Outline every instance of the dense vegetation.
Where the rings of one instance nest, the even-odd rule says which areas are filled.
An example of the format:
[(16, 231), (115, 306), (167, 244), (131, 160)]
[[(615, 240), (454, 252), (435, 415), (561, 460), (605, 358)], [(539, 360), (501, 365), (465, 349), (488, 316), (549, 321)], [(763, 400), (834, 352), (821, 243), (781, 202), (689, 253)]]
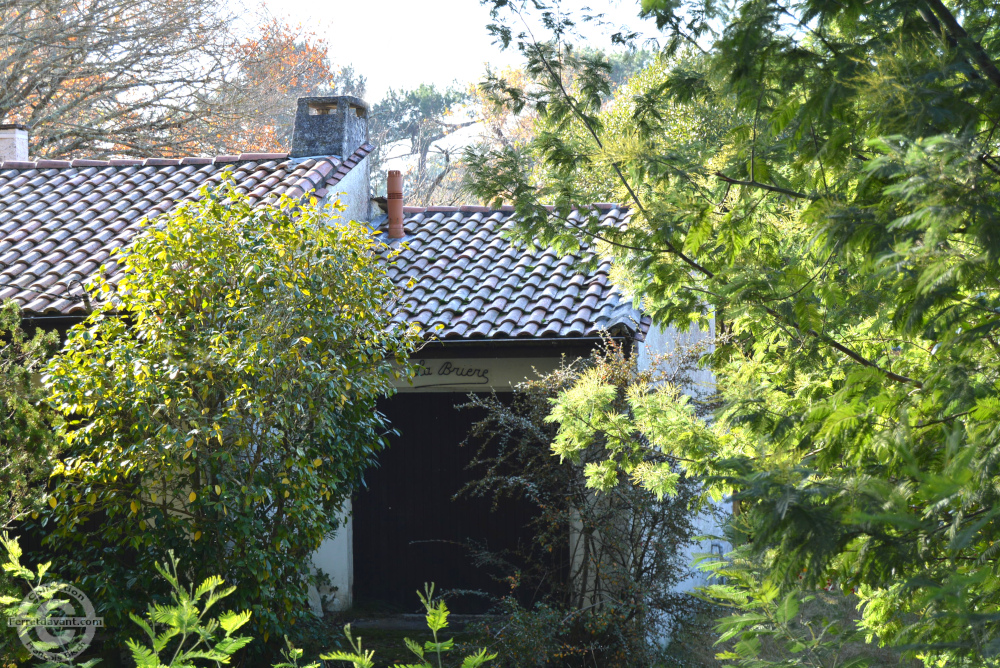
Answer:
[(167, 562), (171, 550), (184, 559), (190, 580), (220, 575), (237, 588), (231, 602), (252, 612), (256, 638), (273, 644), (309, 621), (308, 586), (319, 583), (308, 558), (340, 524), (340, 508), (384, 442), (385, 419), (375, 408), (375, 398), (392, 393), (391, 379), (407, 372), (415, 332), (393, 323), (395, 287), (387, 278), (383, 248), (362, 224), (344, 221), (329, 225), (332, 207), (289, 198), (257, 203), (226, 184), (152, 221), (118, 259), (123, 272), (114, 280), (98, 279), (89, 288), (96, 311), (74, 329), (43, 377), (50, 401), (61, 416), (56, 428), (63, 450), (52, 471), (47, 502), (37, 520), (25, 522), (25, 530), (42, 533), (62, 576), (73, 579), (95, 599), (111, 633), (126, 632), (129, 612), (143, 609), (150, 599), (166, 593), (154, 565)]
[[(459, 499), (474, 496), (492, 499), (495, 509), (505, 498), (529, 503), (535, 513), (526, 528), (527, 539), (518, 549), (500, 552), (481, 545), (474, 553), (479, 565), (510, 588), (494, 608), (500, 616), (479, 626), (498, 654), (497, 665), (514, 668), (527, 665), (574, 666), (653, 665), (666, 657), (661, 641), (673, 631), (684, 633), (695, 606), (692, 597), (677, 589), (693, 573), (688, 553), (695, 542), (697, 480), (681, 478), (675, 494), (665, 498), (628, 481), (598, 496), (588, 487), (581, 467), (552, 456), (551, 449), (558, 427), (549, 420), (551, 401), (589, 369), (622, 390), (631, 383), (662, 381), (687, 384), (697, 355), (691, 350), (679, 351), (654, 369), (639, 370), (636, 357), (621, 343), (609, 339), (588, 358), (575, 361), (517, 387), (509, 400), (473, 395), (464, 408), (486, 409), (486, 416), (474, 425), (468, 440), (480, 448), (470, 467), (479, 475), (458, 494)], [(580, 456), (583, 463), (602, 458), (602, 449), (594, 446)], [(665, 456), (647, 452), (649, 462), (665, 463)]]
[[(529, 145), (471, 152), (472, 188), (484, 201), (513, 203), (524, 221), (519, 234), (568, 249), (594, 239), (618, 261), (622, 280), (660, 324), (714, 326), (718, 345), (704, 360), (717, 375), (724, 404), (710, 427), (694, 419), (677, 386), (632, 385), (626, 411), (614, 408), (615, 389), (592, 373), (561, 397), (554, 414), (561, 426), (556, 452), (572, 459), (595, 443), (606, 444), (606, 459), (587, 465), (592, 486), (607, 489), (623, 470), (659, 493), (670, 493), (677, 472), (644, 464), (648, 450), (668, 453), (688, 472), (708, 477), (716, 495), (733, 494), (751, 526), (748, 545), (781, 595), (833, 583), (857, 592), (863, 628), (877, 642), (906, 647), (912, 655), (963, 665), (993, 664), (1000, 653), (997, 477), (1000, 473), (997, 445), (1000, 300), (1000, 73), (994, 61), (1000, 45), (996, 4), (974, 0), (783, 1), (744, 0), (731, 4), (645, 0), (641, 10), (664, 34), (662, 61), (606, 106), (608, 63), (571, 50), (572, 20), (552, 9), (545, 17), (554, 39), (539, 42), (517, 28), (528, 3), (495, 2), (493, 30), (503, 42), (523, 50), (531, 80), (523, 87), (497, 77), (488, 83), (497, 104), (537, 110), (545, 126)], [(572, 208), (598, 195), (627, 203), (634, 212), (627, 228), (602, 228), (597, 215)], [(737, 658), (751, 663), (756, 651), (751, 624)]]

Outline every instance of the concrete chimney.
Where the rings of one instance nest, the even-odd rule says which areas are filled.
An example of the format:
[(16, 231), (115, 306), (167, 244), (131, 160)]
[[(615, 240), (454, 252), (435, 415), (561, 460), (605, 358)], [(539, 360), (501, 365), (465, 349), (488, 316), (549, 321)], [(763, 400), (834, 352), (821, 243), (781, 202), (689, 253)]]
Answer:
[(19, 124), (0, 124), (0, 161), (27, 161), (29, 156), (28, 150), (29, 132), (26, 126)]
[(389, 226), (388, 235), (390, 239), (399, 239), (406, 235), (403, 223), (403, 179), (401, 171), (397, 170), (389, 170), (387, 180), (387, 198), (388, 218)]
[(306, 97), (298, 99), (290, 157), (307, 157), (335, 155), (345, 159), (368, 140), (367, 103), (360, 99), (352, 96), (335, 96), (333, 97)]

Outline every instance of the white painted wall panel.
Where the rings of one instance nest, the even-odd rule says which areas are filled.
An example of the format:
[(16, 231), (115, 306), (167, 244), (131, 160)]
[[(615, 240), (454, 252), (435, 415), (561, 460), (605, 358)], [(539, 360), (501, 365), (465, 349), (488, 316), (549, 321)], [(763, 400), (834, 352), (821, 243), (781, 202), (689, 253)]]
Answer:
[(353, 528), (351, 512), (351, 501), (347, 500), (342, 510), (342, 519), (341, 526), (333, 537), (326, 539), (312, 556), (312, 563), (314, 567), (321, 570), (330, 577), (331, 586), (318, 589), (310, 587), (310, 602), (314, 613), (321, 617), (324, 611), (321, 605), (322, 597), (327, 599), (326, 611), (341, 611), (349, 609), (352, 604), (353, 576)]
[[(651, 327), (644, 342), (638, 344), (638, 362), (641, 369), (647, 369), (656, 363), (658, 356), (674, 353), (680, 348), (690, 347), (700, 342), (709, 342), (714, 336), (714, 319), (708, 330), (701, 330), (694, 327), (688, 330), (678, 330), (673, 327), (661, 328)], [(720, 502), (712, 509), (702, 512), (695, 521), (698, 534), (705, 536), (721, 536), (722, 521), (730, 509), (728, 503)], [(718, 554), (727, 552), (732, 548), (728, 543), (720, 539), (706, 539), (687, 549), (687, 560), (693, 566), (697, 555), (713, 552)], [(715, 382), (714, 375), (708, 369), (702, 369), (692, 373), (692, 381), (699, 393), (713, 387)], [(695, 571), (693, 575), (678, 585), (678, 591), (691, 591), (706, 584), (706, 577), (703, 571)]]

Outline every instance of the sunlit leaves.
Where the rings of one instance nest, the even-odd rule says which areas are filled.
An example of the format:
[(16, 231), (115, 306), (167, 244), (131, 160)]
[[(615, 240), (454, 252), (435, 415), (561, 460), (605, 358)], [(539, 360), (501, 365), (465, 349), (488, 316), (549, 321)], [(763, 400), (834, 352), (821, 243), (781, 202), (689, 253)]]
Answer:
[[(561, 424), (557, 453), (571, 458), (589, 445), (603, 446), (605, 458), (587, 467), (593, 486), (603, 489), (624, 472), (669, 492), (669, 481), (642, 467), (644, 453), (624, 450), (618, 433), (640, 434), (650, 452), (671, 454), (723, 494), (733, 493), (751, 524), (749, 552), (769, 570), (767, 587), (749, 577), (717, 595), (749, 608), (759, 594), (770, 618), (732, 619), (739, 642), (730, 658), (755, 666), (763, 643), (795, 618), (788, 593), (836, 579), (862, 586), (866, 628), (882, 642), (925, 648), (927, 662), (996, 663), (1000, 594), (988, 582), (997, 570), (997, 410), (1000, 231), (1000, 94), (995, 6), (979, 0), (946, 3), (741, 1), (734, 4), (648, 0), (641, 9), (663, 32), (665, 58), (639, 75), (595, 115), (583, 90), (565, 85), (575, 62), (562, 25), (537, 43), (514, 27), (531, 4), (494, 2), (494, 15), (510, 18), (506, 39), (520, 44), (534, 73), (550, 73), (529, 96), (496, 87), (513, 108), (534, 102), (546, 109), (544, 133), (516, 151), (480, 151), (472, 156), (473, 190), (485, 199), (509, 201), (521, 215), (519, 237), (551, 243), (567, 231), (537, 209), (538, 204), (617, 200), (631, 209), (629, 224), (609, 233), (587, 218), (572, 232), (616, 260), (615, 278), (637, 296), (654, 321), (682, 329), (693, 321), (716, 330), (716, 348), (703, 360), (716, 375), (723, 400), (710, 428), (690, 418), (682, 394), (663, 387), (637, 387), (612, 404), (604, 384), (587, 376), (560, 397), (551, 415)], [(603, 69), (582, 63), (595, 78)]]
[[(267, 203), (253, 201), (226, 184), (146, 225), (142, 234), (118, 257), (125, 271), (114, 286), (98, 277), (91, 288), (98, 311), (72, 331), (62, 354), (50, 366), (45, 379), (51, 402), (64, 416), (59, 433), (68, 446), (63, 468), (53, 479), (60, 500), (86, 494), (88, 503), (58, 503), (49, 518), (57, 521), (53, 544), (72, 548), (83, 579), (92, 578), (119, 615), (150, 585), (144, 573), (172, 547), (187, 562), (243, 583), (234, 597), (254, 612), (259, 638), (265, 631), (279, 639), (286, 624), (308, 612), (309, 554), (338, 526), (340, 506), (384, 442), (384, 419), (374, 408), (375, 398), (392, 392), (391, 373), (409, 373), (407, 359), (416, 339), (412, 331), (392, 321), (398, 287), (388, 282), (382, 248), (362, 224), (330, 220), (334, 211), (317, 203), (283, 198)], [(141, 549), (140, 562), (120, 563), (96, 556), (108, 549)], [(100, 512), (105, 516), (100, 533), (80, 532), (78, 527)], [(96, 575), (92, 564), (105, 564)]]

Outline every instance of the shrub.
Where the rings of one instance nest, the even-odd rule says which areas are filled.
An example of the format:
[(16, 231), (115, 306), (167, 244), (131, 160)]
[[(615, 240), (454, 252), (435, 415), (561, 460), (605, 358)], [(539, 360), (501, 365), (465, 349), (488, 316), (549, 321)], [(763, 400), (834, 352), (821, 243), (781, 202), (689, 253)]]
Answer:
[(375, 408), (375, 399), (392, 392), (391, 376), (409, 373), (408, 358), (416, 333), (392, 322), (396, 292), (385, 271), (386, 250), (361, 223), (328, 220), (332, 209), (304, 200), (255, 201), (226, 184), (152, 221), (118, 259), (123, 273), (115, 283), (99, 276), (89, 286), (92, 301), (101, 304), (85, 323), (76, 327), (44, 377), (51, 401), (63, 417), (57, 429), (66, 457), (54, 467), (49, 507), (38, 524), (50, 531), (44, 544), (60, 555), (63, 571), (91, 594), (112, 630), (125, 628), (129, 614), (168, 592), (154, 570), (173, 550), (189, 568), (188, 577), (199, 581), (217, 573), (234, 585), (233, 604), (253, 612), (252, 625), (274, 655), (284, 631), (293, 634), (311, 620), (307, 589), (317, 578), (310, 570), (310, 554), (338, 528), (339, 509), (385, 441), (386, 420)]
[[(482, 627), (494, 639), (501, 666), (562, 665), (650, 665), (659, 651), (659, 640), (686, 618), (693, 599), (674, 590), (691, 573), (683, 552), (693, 541), (699, 489), (695, 481), (678, 475), (674, 495), (662, 498), (627, 479), (605, 494), (594, 494), (582, 472), (589, 462), (585, 454), (579, 465), (553, 457), (551, 447), (557, 429), (550, 420), (551, 400), (562, 390), (572, 385), (584, 370), (595, 370), (621, 391), (632, 382), (650, 382), (664, 374), (681, 383), (693, 367), (697, 350), (675, 355), (658, 370), (641, 372), (620, 345), (610, 340), (588, 360), (563, 366), (560, 370), (517, 387), (510, 402), (472, 396), (466, 406), (487, 409), (488, 416), (474, 426), (469, 439), (480, 443), (479, 455), (472, 465), (483, 474), (459, 493), (498, 499), (505, 497), (527, 499), (537, 510), (529, 525), (532, 542), (516, 553), (500, 554), (478, 549), (479, 563), (510, 583), (511, 594), (498, 604), (499, 619)], [(666, 458), (649, 456), (650, 461), (669, 462)]]
[(46, 458), (54, 452), (55, 443), (50, 424), (51, 412), (41, 400), (45, 397), (43, 388), (34, 380), (58, 346), (58, 334), (37, 329), (29, 339), (21, 325), (21, 310), (14, 301), (0, 303), (0, 528), (5, 529), (32, 508), (32, 504), (39, 499), (38, 482), (47, 476)]
[[(178, 559), (171, 553), (167, 564), (155, 564), (156, 570), (170, 589), (169, 600), (165, 604), (149, 605), (144, 616), (130, 615), (133, 623), (139, 627), (148, 645), (130, 637), (125, 643), (137, 668), (190, 668), (213, 664), (216, 668), (230, 663), (233, 655), (252, 641), (252, 637), (235, 635), (252, 618), (249, 611), (240, 612), (226, 611), (215, 617), (209, 617), (210, 610), (234, 592), (236, 587), (224, 588), (221, 577), (211, 576), (196, 587), (182, 585)], [(62, 606), (53, 604), (59, 601), (66, 586), (52, 580), (50, 563), (41, 564), (34, 570), (20, 563), (22, 552), (18, 541), (4, 533), (0, 542), (7, 556), (2, 568), (39, 596), (39, 600), (6, 608), (5, 613), (50, 618), (61, 617)], [(297, 668), (303, 652), (286, 640), (287, 649), (281, 653), (285, 661), (275, 664), (273, 668)], [(79, 646), (45, 647), (71, 654), (87, 649), (83, 635), (75, 637)], [(56, 659), (44, 662), (40, 668), (71, 668), (76, 665), (72, 659)], [(0, 603), (8, 606), (19, 602), (16, 596), (2, 596)], [(80, 664), (77, 668), (93, 668), (101, 659), (92, 658)], [(301, 668), (318, 668), (318, 662)]]
[[(34, 380), (58, 345), (58, 334), (38, 329), (29, 337), (22, 327), (22, 315), (19, 306), (13, 300), (0, 303), (0, 529), (9, 529), (31, 511), (38, 510), (44, 493), (44, 481), (48, 473), (47, 459), (56, 453), (56, 445), (51, 426), (52, 411), (42, 401), (45, 390)], [(6, 634), (0, 642), (0, 663), (8, 663), (20, 650), (20, 645)], [(9, 573), (3, 571), (0, 575), (0, 595), (11, 595), (16, 590)]]
[[(434, 598), (434, 584), (425, 585), (425, 592), (416, 592), (426, 611), (426, 621), (434, 639), (421, 645), (409, 638), (404, 639), (406, 646), (417, 659), (418, 663), (397, 667), (404, 668), (444, 668), (444, 657), (454, 649), (454, 639), (443, 640), (438, 633), (448, 627), (449, 612), (446, 604), (443, 600)], [(347, 652), (337, 651), (320, 656), (325, 660), (348, 662), (355, 668), (374, 668), (374, 651), (364, 651), (361, 637), (353, 638), (349, 624), (345, 626), (345, 635), (351, 650)], [(472, 654), (465, 656), (458, 665), (462, 668), (477, 668), (496, 658), (496, 654), (488, 654), (484, 648)]]

